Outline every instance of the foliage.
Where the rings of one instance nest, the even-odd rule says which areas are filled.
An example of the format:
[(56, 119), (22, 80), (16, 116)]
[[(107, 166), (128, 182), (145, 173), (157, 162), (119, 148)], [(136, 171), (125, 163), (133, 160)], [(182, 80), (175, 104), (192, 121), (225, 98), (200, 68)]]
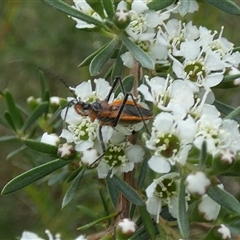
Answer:
[[(13, 151), (8, 157), (24, 152), (30, 148), (37, 156), (33, 161), (34, 167), (11, 180), (2, 190), (2, 194), (8, 194), (21, 189), (39, 180), (54, 183), (66, 181), (70, 185), (62, 201), (62, 208), (71, 207), (72, 201), (79, 191), (84, 191), (84, 179), (98, 173), (99, 185), (108, 191), (108, 195), (103, 194), (103, 190), (99, 191), (104, 214), (100, 216), (96, 216), (92, 222), (78, 228), (83, 232), (87, 229), (101, 223), (104, 230), (90, 237), (97, 239), (113, 238), (156, 239), (160, 236), (167, 239), (192, 239), (195, 231), (201, 225), (206, 226), (207, 231), (200, 232), (194, 239), (224, 239), (224, 233), (228, 237), (240, 234), (236, 223), (239, 217), (240, 204), (237, 198), (224, 189), (220, 176), (238, 176), (240, 141), (238, 128), (239, 110), (214, 99), (213, 88), (233, 88), (239, 85), (239, 73), (240, 54), (230, 41), (222, 37), (223, 29), (218, 34), (202, 27), (197, 28), (190, 22), (183, 23), (174, 18), (184, 16), (199, 9), (196, 1), (150, 1), (146, 4), (142, 1), (97, 1), (75, 2), (75, 8), (61, 1), (42, 0), (46, 3), (75, 19), (77, 28), (101, 34), (111, 40), (87, 57), (79, 64), (80, 68), (87, 65), (91, 76), (103, 75), (105, 65), (111, 66), (103, 78), (96, 78), (94, 92), (90, 81), (82, 83), (73, 89), (60, 77), (55, 76), (69, 88), (72, 96), (67, 101), (58, 97), (50, 97), (43, 73), (50, 74), (45, 68), (39, 67), (41, 87), (41, 99), (32, 97), (27, 100), (30, 111), (17, 104), (11, 92), (7, 89), (1, 92), (7, 108), (0, 119), (0, 123), (10, 131), (10, 135), (0, 137), (1, 142), (16, 140), (24, 145)], [(240, 15), (240, 8), (230, 0), (205, 1), (230, 14)], [(130, 232), (125, 233), (121, 224), (126, 224)], [(114, 87), (114, 91), (109, 94), (110, 82)], [(93, 214), (90, 209), (83, 207), (84, 211)], [(134, 223), (125, 219), (137, 219)], [(147, 102), (151, 110), (142, 102)], [(131, 89), (134, 94), (127, 94)], [(136, 175), (139, 180), (135, 183)]]

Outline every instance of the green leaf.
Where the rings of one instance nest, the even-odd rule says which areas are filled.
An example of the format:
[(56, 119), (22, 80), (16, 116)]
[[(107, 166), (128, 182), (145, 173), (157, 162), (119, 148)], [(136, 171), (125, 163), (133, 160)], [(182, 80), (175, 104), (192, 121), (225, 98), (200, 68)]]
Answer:
[(79, 168), (76, 169), (69, 174), (65, 180), (66, 183), (68, 183), (72, 181), (79, 173), (79, 172), (83, 169), (79, 167)]
[(121, 76), (123, 69), (123, 63), (121, 57), (120, 57), (126, 50), (125, 45), (124, 47), (123, 43), (118, 52), (118, 54), (114, 63), (114, 64), (111, 74), (111, 79), (113, 79), (117, 76)]
[(7, 122), (1, 117), (0, 118), (0, 124), (5, 127), (8, 128), (9, 126)]
[(78, 189), (83, 176), (85, 171), (85, 169), (83, 168), (72, 182), (63, 199), (62, 205), (62, 209), (63, 208), (71, 202), (75, 195)]
[[(219, 101), (215, 101), (214, 104), (220, 112), (224, 114), (225, 115), (230, 115), (231, 117), (231, 113), (235, 111), (236, 110), (232, 107), (226, 104)], [(236, 116), (234, 112), (234, 114), (232, 118), (233, 119), (237, 121), (239, 124), (240, 122), (240, 116)]]
[(8, 110), (14, 125), (14, 126), (17, 130), (20, 129), (23, 123), (23, 120), (18, 108), (17, 107), (15, 104), (14, 100), (11, 94), (7, 89), (5, 92), (5, 98), (8, 106)]
[(216, 186), (210, 186), (209, 191), (208, 189), (207, 195), (210, 197), (220, 205), (225, 208), (235, 213), (240, 214), (240, 204), (236, 198), (229, 193), (222, 189)]
[(230, 0), (217, 0), (219, 1), (213, 0), (204, 0), (207, 2), (213, 5), (223, 11), (230, 14), (235, 15), (240, 15), (240, 10), (239, 6), (232, 1)]
[(93, 58), (90, 64), (89, 69), (91, 76), (94, 76), (100, 73), (105, 63), (109, 60), (115, 49), (118, 43), (118, 42), (117, 38), (113, 38), (106, 47)]
[[(134, 81), (134, 76), (132, 75), (130, 75), (128, 76), (123, 79), (122, 80), (122, 84), (124, 89), (122, 89), (126, 92), (131, 92), (131, 91), (133, 87)], [(122, 93), (122, 90), (120, 84), (119, 85), (115, 91), (115, 95), (117, 96), (121, 91)]]
[(180, 0), (180, 5), (178, 10), (180, 15), (183, 16), (184, 16), (188, 13), (190, 4), (190, 0)]
[(112, 203), (115, 208), (117, 207), (118, 200), (119, 194), (119, 190), (117, 189), (116, 188), (112, 181), (112, 178), (107, 177), (106, 179), (105, 177), (106, 184), (110, 198)]
[(122, 192), (122, 193), (131, 203), (136, 205), (139, 206), (144, 206), (145, 204), (144, 202), (137, 192), (130, 186), (122, 180), (117, 177), (114, 175), (111, 179), (109, 176), (106, 178), (110, 178), (109, 181), (111, 181), (117, 189)]
[(161, 10), (169, 6), (175, 2), (175, 0), (152, 0), (152, 1), (147, 4), (147, 5), (149, 8), (150, 9), (154, 10), (156, 11)]
[(47, 103), (49, 102), (43, 102), (37, 106), (30, 115), (24, 123), (21, 129), (22, 133), (23, 132), (33, 124), (42, 114), (47, 112), (49, 104)]
[[(109, 207), (110, 209), (109, 201), (107, 201), (108, 194), (107, 196), (106, 193), (106, 189), (99, 188), (99, 194), (101, 198), (101, 205), (102, 205), (104, 209), (105, 215), (109, 215), (110, 214), (110, 210)], [(108, 221), (109, 226), (111, 223), (110, 218)]]
[(90, 6), (93, 10), (101, 16), (101, 18), (105, 18), (103, 7), (101, 1), (97, 0), (99, 1), (93, 0), (86, 0), (86, 1)]
[(30, 148), (36, 151), (41, 152), (47, 154), (56, 155), (58, 151), (58, 147), (53, 145), (48, 144), (41, 142), (36, 141), (28, 139), (24, 139), (23, 141), (25, 144), (26, 145)]
[(79, 67), (88, 66), (91, 62), (93, 58), (107, 46), (107, 44), (104, 45), (100, 48), (96, 50), (96, 51), (91, 54), (81, 62), (78, 66)]
[(1, 193), (3, 195), (11, 193), (23, 188), (40, 179), (51, 173), (56, 170), (70, 163), (70, 161), (60, 160), (62, 159), (57, 159), (52, 161), (34, 168), (16, 177), (6, 184), (3, 189)]
[(56, 9), (73, 17), (75, 17), (84, 21), (88, 23), (93, 24), (100, 27), (105, 27), (104, 23), (76, 9), (60, 0), (41, 0), (44, 2), (48, 4)]
[(12, 151), (6, 156), (6, 160), (8, 160), (18, 154), (24, 151), (27, 147), (25, 146), (21, 146), (21, 147), (16, 149)]
[(9, 136), (1, 136), (0, 138), (0, 142), (10, 141), (13, 140), (17, 140), (17, 137), (15, 135), (11, 135)]
[(240, 74), (232, 74), (234, 75), (230, 75), (224, 76), (223, 80), (216, 86), (213, 88), (222, 89), (226, 89), (239, 87), (238, 85), (234, 84), (234, 80), (240, 77)]
[(188, 215), (187, 216), (186, 202), (186, 198), (185, 183), (185, 179), (186, 178), (182, 177), (180, 183), (178, 197), (178, 216), (177, 220), (180, 232), (181, 232), (181, 236), (185, 239), (188, 239), (190, 233)]
[(115, 212), (109, 215), (96, 220), (81, 227), (80, 227), (76, 229), (82, 231), (87, 229), (101, 222), (105, 221), (109, 219), (114, 218), (120, 213), (117, 212)]
[(156, 238), (155, 229), (153, 223), (153, 222), (150, 215), (146, 209), (146, 206), (142, 206), (144, 207), (139, 207), (139, 211), (141, 216), (141, 221), (142, 219), (145, 230), (148, 234), (149, 239), (154, 239)]
[(154, 70), (155, 65), (153, 60), (150, 56), (134, 43), (130, 40), (129, 41), (128, 37), (123, 34), (122, 34), (119, 36), (123, 43), (126, 47), (132, 54), (136, 60), (140, 63), (143, 68), (145, 68), (149, 69)]
[(115, 13), (114, 4), (113, 0), (101, 0), (103, 6), (109, 18), (111, 19), (113, 18)]
[(240, 116), (240, 106), (238, 107), (228, 114), (225, 118), (226, 119), (235, 119), (235, 118)]
[(16, 129), (11, 116), (9, 112), (7, 111), (4, 112), (4, 117), (8, 125), (12, 130), (12, 131), (16, 132)]
[(204, 171), (207, 159), (207, 146), (206, 141), (203, 141), (200, 153), (200, 158), (199, 167), (199, 171)]

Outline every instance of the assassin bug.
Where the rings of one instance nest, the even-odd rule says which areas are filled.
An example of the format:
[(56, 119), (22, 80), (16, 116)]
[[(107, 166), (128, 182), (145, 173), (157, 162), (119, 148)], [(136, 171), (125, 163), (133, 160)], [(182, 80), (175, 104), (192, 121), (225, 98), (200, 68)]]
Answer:
[[(140, 104), (136, 102), (132, 94), (124, 91), (123, 83), (120, 77), (115, 77), (112, 87), (107, 96), (105, 100), (100, 100), (98, 99), (94, 102), (90, 103), (79, 100), (75, 95), (75, 93), (68, 87), (75, 96), (75, 100), (70, 102), (74, 104), (74, 108), (77, 113), (82, 116), (88, 116), (92, 122), (96, 119), (99, 120), (99, 138), (103, 153), (96, 159), (92, 165), (97, 161), (105, 155), (106, 149), (103, 139), (102, 128), (103, 126), (108, 125), (114, 128), (119, 124), (125, 125), (134, 124), (141, 122), (143, 122), (147, 130), (145, 121), (151, 119), (153, 115), (151, 111), (147, 109)], [(117, 85), (118, 83), (121, 88), (125, 98), (118, 100), (114, 100), (113, 102), (109, 103), (110, 98), (113, 92)], [(128, 100), (130, 96), (131, 100)]]

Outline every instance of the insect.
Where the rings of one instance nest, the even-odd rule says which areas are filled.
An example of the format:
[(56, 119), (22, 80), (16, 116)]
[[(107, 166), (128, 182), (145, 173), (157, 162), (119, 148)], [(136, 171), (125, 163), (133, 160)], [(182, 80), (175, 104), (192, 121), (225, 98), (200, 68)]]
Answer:
[[(120, 77), (116, 77), (113, 83), (112, 87), (107, 96), (105, 100), (101, 100), (97, 99), (95, 102), (91, 103), (81, 101), (76, 98), (73, 103), (75, 111), (80, 115), (84, 116), (88, 116), (92, 122), (96, 119), (100, 120), (99, 121), (99, 138), (103, 153), (99, 156), (95, 162), (104, 156), (106, 149), (103, 139), (102, 128), (103, 126), (108, 125), (112, 127), (116, 127), (118, 123), (124, 125), (135, 124), (141, 122), (143, 122), (147, 130), (145, 121), (150, 119), (154, 116), (151, 111), (140, 104), (136, 102), (132, 94), (124, 91), (124, 88)], [(119, 83), (125, 98), (119, 100), (114, 100), (113, 102), (109, 103), (110, 98), (113, 92), (117, 85)], [(131, 100), (128, 100), (130, 96)]]

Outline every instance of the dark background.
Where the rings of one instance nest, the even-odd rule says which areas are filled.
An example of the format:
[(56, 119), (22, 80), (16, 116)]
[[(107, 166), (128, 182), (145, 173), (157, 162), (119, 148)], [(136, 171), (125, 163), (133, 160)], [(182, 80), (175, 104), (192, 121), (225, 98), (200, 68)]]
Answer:
[[(69, 85), (74, 86), (90, 78), (87, 67), (81, 68), (77, 67), (80, 62), (94, 50), (102, 46), (106, 39), (90, 32), (80, 30), (75, 28), (75, 22), (70, 18), (38, 0), (14, 0), (0, 1), (0, 91), (9, 88), (17, 103), (26, 107), (26, 98), (30, 96), (40, 97), (39, 71), (32, 65), (17, 60), (24, 60), (43, 67), (63, 77)], [(50, 188), (45, 182), (41, 184), (34, 184), (13, 194), (0, 197), (0, 239), (15, 239), (25, 230), (36, 232), (44, 239), (44, 229), (49, 229), (55, 233), (60, 231), (65, 239), (76, 237), (79, 233), (76, 228), (94, 219), (81, 206), (90, 206), (95, 213), (100, 213), (104, 210), (95, 204), (96, 199), (95, 194), (100, 189), (94, 176), (87, 176), (79, 195), (68, 207), (61, 211), (61, 202), (67, 188), (67, 184), (58, 184)], [(194, 15), (189, 15), (188, 19), (193, 20), (193, 24), (205, 26), (210, 29), (221, 31), (221, 25), (225, 25), (224, 36), (236, 46), (240, 45), (239, 23), (240, 17), (232, 16), (214, 8), (208, 4), (202, 4), (199, 12)], [(21, 153), (6, 161), (6, 156), (18, 147), (19, 143), (0, 142), (0, 189), (11, 179), (30, 167), (23, 159)], [(217, 98), (234, 106), (238, 106), (240, 101), (239, 88), (232, 90), (217, 90)], [(63, 97), (69, 96), (69, 92), (59, 80), (51, 76), (46, 76), (51, 94)], [(6, 109), (4, 99), (0, 99), (0, 114)], [(8, 135), (8, 131), (0, 125), (0, 136)], [(91, 189), (88, 185), (89, 181), (96, 181), (96, 185), (91, 183)]]

